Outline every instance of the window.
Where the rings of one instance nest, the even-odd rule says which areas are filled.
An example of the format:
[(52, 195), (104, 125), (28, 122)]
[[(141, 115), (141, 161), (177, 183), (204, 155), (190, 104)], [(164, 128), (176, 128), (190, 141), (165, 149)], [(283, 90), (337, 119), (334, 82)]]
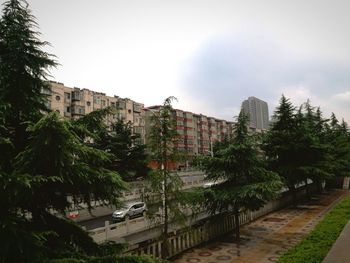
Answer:
[(60, 96), (56, 95), (58, 96), (55, 97), (57, 101), (60, 101)]
[(102, 106), (106, 106), (106, 101), (105, 100), (101, 100), (102, 104)]
[(131, 110), (129, 108), (128, 113), (131, 114)]
[(89, 101), (87, 101), (87, 106), (90, 106), (91, 104), (91, 102)]
[(76, 90), (77, 91), (73, 91), (72, 94), (72, 100), (74, 100), (78, 101), (82, 99), (82, 97), (80, 93), (80, 91)]
[(69, 101), (70, 99), (71, 94), (66, 92), (65, 91), (64, 96), (65, 101)]
[(125, 101), (119, 101), (118, 104), (118, 108), (121, 109), (125, 109), (126, 108), (126, 104)]
[(66, 112), (70, 112), (70, 107), (68, 107), (70, 106), (66, 107)]
[(135, 204), (133, 207), (136, 209), (141, 208), (145, 205), (142, 203), (138, 203), (140, 204)]

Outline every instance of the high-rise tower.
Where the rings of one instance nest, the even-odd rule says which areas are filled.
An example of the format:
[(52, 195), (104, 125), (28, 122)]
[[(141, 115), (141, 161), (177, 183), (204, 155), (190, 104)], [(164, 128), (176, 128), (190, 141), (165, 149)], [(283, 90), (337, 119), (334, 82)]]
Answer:
[(255, 130), (257, 129), (260, 130), (267, 130), (269, 125), (268, 105), (267, 102), (266, 102), (255, 97), (249, 97), (248, 99), (243, 101), (242, 105), (242, 109), (244, 113), (248, 115), (249, 119), (249, 127)]

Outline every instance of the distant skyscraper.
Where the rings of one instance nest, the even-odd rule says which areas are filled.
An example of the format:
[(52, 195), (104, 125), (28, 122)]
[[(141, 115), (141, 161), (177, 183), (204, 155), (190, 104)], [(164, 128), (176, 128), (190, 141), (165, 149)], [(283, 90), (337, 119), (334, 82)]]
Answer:
[(268, 106), (267, 102), (261, 100), (255, 97), (249, 97), (248, 99), (243, 101), (242, 106), (243, 112), (248, 115), (249, 119), (249, 127), (253, 129), (267, 130), (269, 126), (268, 107)]

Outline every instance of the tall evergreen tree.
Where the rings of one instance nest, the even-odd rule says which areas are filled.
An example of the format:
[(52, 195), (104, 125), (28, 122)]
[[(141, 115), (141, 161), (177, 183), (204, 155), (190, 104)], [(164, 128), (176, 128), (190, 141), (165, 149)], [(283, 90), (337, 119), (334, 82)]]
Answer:
[(74, 124), (74, 129), (79, 135), (82, 140), (94, 147), (107, 152), (111, 155), (110, 161), (106, 167), (111, 170), (118, 172), (125, 181), (134, 181), (141, 178), (145, 178), (149, 171), (148, 162), (148, 156), (146, 152), (146, 146), (140, 142), (140, 135), (133, 131), (133, 127), (131, 123), (124, 123), (121, 119), (109, 125), (107, 125), (105, 121), (109, 116), (114, 114), (114, 108), (105, 108), (105, 109), (94, 111), (73, 122)]
[(43, 112), (48, 110), (46, 104), (47, 100), (43, 93), (50, 91), (48, 85), (45, 81), (48, 75), (48, 70), (57, 65), (53, 56), (41, 50), (49, 43), (38, 39), (39, 33), (35, 31), (37, 27), (35, 20), (31, 13), (25, 0), (11, 0), (4, 3), (3, 14), (0, 23), (0, 45), (1, 49), (0, 56), (0, 104), (7, 104), (5, 114), (5, 121), (8, 128), (10, 137), (17, 151), (24, 149), (26, 134), (26, 128), (29, 122), (35, 122), (39, 120)]
[[(329, 156), (330, 154), (329, 160), (330, 172), (333, 177), (340, 177), (349, 176), (350, 170), (350, 137), (349, 132), (347, 128), (347, 124), (343, 121), (342, 121), (341, 125), (333, 112), (329, 121), (325, 126), (325, 138), (329, 143)], [(328, 180), (328, 184), (330, 183)]]
[(36, 23), (25, 0), (10, 0), (5, 2), (2, 16), (0, 20), (0, 148), (1, 152), (0, 165), (0, 204), (2, 209), (0, 216), (0, 262), (42, 262), (49, 258), (59, 258), (64, 256), (83, 258), (88, 256), (101, 254), (101, 248), (78, 225), (56, 213), (64, 213), (73, 205), (78, 205), (85, 202), (89, 207), (92, 199), (116, 205), (121, 190), (125, 189), (125, 184), (117, 174), (105, 168), (110, 159), (110, 154), (93, 148), (83, 143), (68, 122), (60, 120), (57, 114), (43, 115), (48, 110), (46, 94), (50, 91), (46, 80), (49, 68), (57, 65), (52, 56), (41, 49), (48, 43), (40, 41)]
[(132, 123), (125, 123), (124, 124), (122, 120), (118, 120), (116, 123), (112, 124), (110, 132), (106, 134), (106, 136), (101, 138), (101, 139), (98, 143), (101, 145), (102, 149), (106, 149), (110, 153), (114, 155), (109, 166), (108, 165), (109, 169), (116, 171), (120, 174), (125, 181), (133, 181), (137, 180), (141, 178), (145, 178), (149, 171), (147, 160), (149, 159), (146, 153), (146, 146), (140, 143), (140, 134), (134, 133)]
[(204, 205), (214, 214), (218, 212), (226, 212), (233, 213), (235, 217), (236, 227), (236, 236), (238, 241), (240, 239), (239, 216), (240, 212), (246, 210), (256, 210), (263, 206), (269, 200), (276, 197), (282, 185), (278, 175), (267, 170), (264, 162), (264, 158), (259, 150), (257, 142), (254, 137), (248, 134), (247, 125), (247, 118), (241, 110), (232, 138), (228, 140), (226, 145), (222, 145), (218, 148), (213, 157), (207, 156), (199, 159), (200, 166), (206, 171), (207, 179), (217, 182), (209, 188), (204, 190), (204, 196), (205, 198)]
[(173, 169), (173, 164), (179, 160), (180, 156), (175, 145), (179, 139), (179, 135), (176, 130), (176, 121), (172, 114), (173, 110), (171, 103), (175, 98), (173, 97), (169, 97), (164, 102), (161, 108), (153, 112), (151, 119), (151, 129), (149, 137), (149, 146), (152, 160), (155, 161), (157, 167), (149, 173), (150, 182), (149, 197), (148, 195), (149, 202), (153, 204), (158, 203), (160, 207), (161, 213), (162, 234), (161, 239), (164, 242), (161, 250), (162, 258), (167, 258), (170, 247), (168, 241), (170, 223), (184, 223), (186, 216), (183, 212), (183, 210), (187, 204), (186, 193), (182, 192), (181, 190), (183, 183), (180, 177), (175, 172)]
[[(72, 255), (82, 253), (88, 255), (98, 253), (98, 247), (79, 226), (68, 220), (60, 218), (51, 213), (55, 211), (63, 214), (72, 207), (84, 203), (90, 208), (93, 200), (118, 205), (118, 198), (126, 187), (118, 174), (104, 168), (110, 157), (108, 153), (88, 146), (81, 142), (77, 135), (71, 132), (70, 123), (59, 119), (56, 112), (43, 117), (38, 123), (30, 127), (29, 133), (30, 135), (29, 142), (24, 151), (17, 156), (15, 164), (15, 169), (10, 176), (11, 180), (5, 184), (5, 191), (11, 199), (5, 199), (5, 205), (9, 205), (8, 210), (2, 212), (6, 219), (12, 218), (12, 221), (1, 221), (6, 232), (2, 232), (2, 238), (8, 239), (2, 255), (5, 261), (13, 257), (18, 261), (27, 262), (33, 259), (58, 256), (55, 252), (69, 251)], [(11, 228), (12, 224), (19, 221), (23, 221), (15, 228)], [(19, 235), (25, 234), (29, 238), (24, 240)], [(8, 193), (13, 189), (15, 193)]]
[(299, 152), (296, 143), (296, 127), (297, 123), (296, 120), (295, 109), (291, 102), (282, 94), (279, 105), (273, 115), (273, 122), (270, 130), (269, 130), (264, 138), (263, 149), (266, 153), (268, 165), (271, 170), (279, 174), (283, 179), (285, 184), (293, 194), (294, 205), (296, 203), (296, 184), (302, 182), (303, 178), (298, 174), (299, 160)]
[(330, 176), (328, 169), (328, 146), (324, 141), (323, 135), (324, 131), (322, 128), (322, 122), (320, 108), (316, 113), (309, 100), (301, 106), (296, 116), (295, 138), (294, 141), (296, 149), (299, 154), (296, 157), (296, 171), (301, 179), (302, 178), (305, 183), (307, 193), (310, 198), (310, 194), (308, 184), (308, 180), (311, 179), (317, 184), (320, 191), (321, 191), (321, 185), (324, 180)]

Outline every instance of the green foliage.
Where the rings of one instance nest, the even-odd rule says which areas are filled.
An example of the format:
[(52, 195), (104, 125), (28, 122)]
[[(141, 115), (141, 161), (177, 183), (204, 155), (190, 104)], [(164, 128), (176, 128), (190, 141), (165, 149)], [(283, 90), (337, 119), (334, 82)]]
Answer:
[(322, 120), (320, 108), (315, 112), (314, 108), (311, 106), (309, 100), (299, 108), (299, 110), (295, 117), (296, 121), (296, 125), (294, 130), (295, 136), (293, 141), (297, 154), (294, 158), (295, 170), (296, 175), (306, 183), (308, 179), (312, 179), (319, 187), (321, 189), (321, 183), (326, 179), (331, 178), (331, 175), (329, 171), (329, 144), (324, 139), (324, 132), (323, 125), (324, 121)]
[[(0, 222), (0, 262), (42, 262), (49, 258), (61, 258), (66, 257), (83, 259), (89, 256), (100, 256), (106, 253), (105, 246), (100, 246), (93, 242), (92, 238), (76, 224), (70, 220), (57, 216), (57, 212), (64, 213), (74, 205), (77, 206), (83, 202), (90, 206), (92, 200), (106, 202), (110, 204), (117, 204), (120, 193), (126, 186), (117, 173), (107, 169), (112, 154), (94, 148), (84, 142), (83, 136), (94, 138), (98, 132), (95, 130), (86, 135), (87, 129), (78, 129), (69, 122), (61, 120), (55, 112), (44, 116), (47, 111), (47, 97), (50, 91), (46, 78), (50, 67), (57, 65), (52, 56), (41, 50), (47, 43), (39, 40), (35, 19), (31, 14), (26, 1), (16, 0), (6, 1), (0, 21), (0, 149), (2, 154), (0, 160), (0, 203), (1, 207)], [(101, 125), (97, 117), (95, 124)]]
[(109, 169), (118, 171), (124, 180), (129, 181), (135, 180), (141, 178), (145, 178), (149, 171), (148, 165), (147, 161), (148, 157), (146, 153), (146, 146), (140, 143), (139, 144), (140, 136), (141, 135), (133, 133), (133, 128), (131, 123), (124, 123), (120, 119), (112, 125), (112, 131), (106, 136), (102, 138), (99, 143), (104, 145), (103, 149), (105, 149), (110, 153), (114, 155)]
[(271, 170), (275, 171), (283, 178), (286, 185), (294, 194), (294, 201), (296, 204), (295, 188), (296, 184), (302, 182), (307, 183), (311, 178), (318, 186), (320, 192), (322, 189), (321, 183), (336, 176), (347, 176), (350, 171), (350, 146), (349, 135), (346, 124), (340, 125), (334, 114), (332, 114), (330, 121), (323, 119), (320, 108), (315, 109), (311, 105), (309, 101), (300, 106), (299, 110), (295, 112), (295, 108), (283, 95), (274, 115), (274, 121), (271, 128), (264, 138), (263, 149), (266, 153), (268, 164)]
[(53, 56), (41, 50), (44, 47), (49, 44), (38, 39), (38, 33), (34, 31), (37, 27), (35, 20), (27, 6), (26, 0), (11, 0), (4, 3), (3, 14), (0, 23), (0, 45), (1, 49), (0, 56), (0, 104), (7, 107), (4, 115), (11, 140), (16, 147), (13, 149), (20, 150), (24, 147), (27, 122), (36, 122), (42, 115), (42, 111), (48, 111), (46, 104), (47, 98), (42, 95), (42, 91), (49, 92), (49, 88), (45, 80), (48, 75), (48, 70), (52, 67), (56, 66)]
[(31, 257), (59, 257), (62, 253), (73, 255), (79, 254), (83, 255), (99, 253), (99, 248), (87, 234), (80, 227), (70, 220), (59, 218), (49, 213), (51, 209), (65, 213), (73, 204), (77, 205), (83, 201), (90, 206), (93, 199), (111, 204), (118, 204), (118, 198), (122, 190), (126, 188), (125, 184), (117, 174), (103, 167), (109, 160), (109, 154), (103, 151), (95, 149), (82, 143), (77, 135), (71, 132), (70, 122), (59, 119), (57, 113), (52, 113), (45, 116), (37, 123), (28, 128), (29, 140), (25, 150), (18, 155), (14, 164), (14, 171), (10, 174), (2, 172), (0, 178), (3, 188), (1, 202), (3, 210), (1, 214), (1, 238), (7, 239), (2, 244), (9, 244), (1, 247), (1, 255), (9, 262), (21, 259), (29, 262)]
[(51, 260), (47, 263), (164, 263), (168, 262), (160, 259), (147, 256), (105, 256), (103, 257), (92, 257), (85, 260), (69, 258), (61, 259)]
[(331, 119), (325, 126), (325, 139), (328, 143), (328, 146), (330, 158), (329, 157), (328, 161), (330, 172), (334, 176), (349, 176), (350, 170), (350, 135), (348, 130), (347, 125), (343, 120), (340, 125), (334, 113), (332, 113)]
[(108, 257), (100, 258), (98, 257), (94, 259), (90, 260), (89, 260), (85, 263), (165, 263), (168, 261), (160, 260), (160, 259), (147, 256), (130, 256)]
[(62, 212), (69, 208), (72, 204), (68, 202), (67, 195), (71, 196), (75, 202), (84, 202), (89, 205), (92, 200), (108, 201), (109, 204), (118, 204), (117, 198), (126, 187), (119, 175), (104, 168), (110, 157), (108, 153), (88, 146), (82, 143), (76, 135), (70, 131), (70, 123), (59, 119), (57, 113), (51, 113), (42, 118), (39, 122), (29, 128), (30, 137), (28, 146), (16, 159), (16, 172), (22, 174), (31, 174), (35, 179), (40, 181), (33, 191), (28, 209), (32, 211), (51, 207)]
[(273, 117), (273, 123), (271, 128), (267, 133), (264, 139), (263, 148), (266, 154), (269, 168), (283, 178), (285, 183), (289, 188), (290, 190), (294, 190), (296, 184), (304, 180), (298, 176), (297, 170), (296, 172), (299, 153), (295, 143), (296, 137), (296, 125), (297, 125), (295, 113), (295, 109), (288, 99), (282, 96), (279, 105), (276, 110)]
[[(259, 152), (257, 142), (255, 137), (249, 135), (247, 129), (247, 117), (241, 112), (238, 118), (238, 121), (231, 140), (227, 140), (226, 144), (219, 145), (214, 153), (214, 157), (205, 156), (199, 157), (198, 161), (200, 166), (207, 173), (207, 179), (216, 182), (211, 187), (203, 190), (204, 204), (214, 215), (217, 212), (233, 212), (237, 217), (241, 210), (247, 210), (245, 209), (255, 210), (260, 208), (269, 200), (276, 198), (281, 187), (281, 183), (278, 175), (267, 170), (263, 161), (263, 155)], [(236, 235), (239, 240), (239, 227), (237, 223)]]
[(326, 256), (346, 224), (350, 219), (350, 197), (347, 197), (334, 207), (317, 225), (313, 231), (309, 234), (298, 244), (293, 248), (289, 250), (283, 255), (280, 258), (278, 262), (281, 263), (302, 263), (306, 262), (313, 263), (321, 263)]
[(149, 147), (152, 154), (152, 159), (156, 161), (159, 167), (164, 166), (164, 170), (168, 170), (169, 168), (170, 161), (175, 161), (179, 158), (179, 154), (175, 145), (179, 138), (176, 128), (176, 119), (172, 116), (173, 110), (171, 102), (177, 98), (172, 97), (168, 97), (164, 102), (162, 107), (158, 110), (152, 112), (153, 114), (151, 118), (151, 129), (149, 137)]
[(86, 261), (84, 260), (77, 259), (71, 258), (67, 258), (65, 259), (56, 259), (48, 261), (48, 263), (86, 263)]
[(118, 120), (114, 123), (108, 126), (105, 122), (105, 119), (114, 114), (113, 108), (105, 108), (105, 109), (94, 111), (73, 122), (74, 130), (83, 141), (91, 141), (91, 145), (110, 154), (110, 161), (107, 163), (106, 168), (118, 172), (125, 181), (134, 181), (140, 178), (145, 178), (149, 170), (147, 161), (146, 146), (140, 143), (140, 135), (133, 132), (133, 127), (131, 123), (125, 123), (121, 120)]
[(173, 109), (171, 103), (175, 98), (173, 97), (169, 97), (164, 101), (163, 106), (153, 112), (151, 119), (151, 129), (149, 139), (149, 145), (152, 160), (156, 162), (157, 168), (149, 173), (150, 187), (147, 198), (149, 203), (158, 203), (162, 212), (152, 216), (157, 216), (162, 225), (162, 239), (163, 243), (162, 250), (162, 258), (166, 258), (169, 250), (167, 241), (168, 237), (169, 222), (183, 223), (185, 222), (186, 216), (183, 211), (187, 203), (186, 194), (181, 191), (183, 183), (180, 177), (173, 171), (171, 171), (171, 165), (180, 159), (180, 156), (175, 145), (179, 139), (179, 135), (176, 130), (176, 120), (173, 116)]

